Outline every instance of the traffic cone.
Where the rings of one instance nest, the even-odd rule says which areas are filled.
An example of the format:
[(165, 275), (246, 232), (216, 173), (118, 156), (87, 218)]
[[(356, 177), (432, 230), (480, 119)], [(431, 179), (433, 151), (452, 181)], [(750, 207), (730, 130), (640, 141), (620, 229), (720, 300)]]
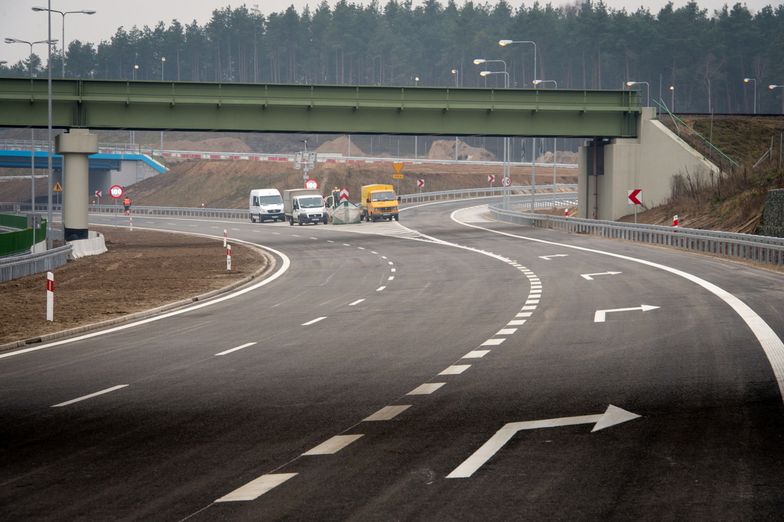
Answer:
[(677, 214), (673, 216), (672, 226), (674, 227), (678, 227), (679, 225), (679, 218)]

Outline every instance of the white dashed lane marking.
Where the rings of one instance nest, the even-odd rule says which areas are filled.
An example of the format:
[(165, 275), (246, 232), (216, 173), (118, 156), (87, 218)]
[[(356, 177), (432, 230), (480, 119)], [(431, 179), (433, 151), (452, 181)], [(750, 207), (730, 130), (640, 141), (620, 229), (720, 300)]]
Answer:
[(485, 356), (486, 354), (490, 353), (490, 350), (474, 350), (461, 357), (465, 359), (470, 359), (481, 358)]
[(349, 304), (348, 306), (355, 306), (365, 301), (365, 298), (361, 298)]
[(362, 420), (367, 422), (378, 421), (384, 421), (392, 419), (404, 411), (411, 407), (411, 405), (395, 405), (391, 406), (386, 406), (382, 408), (373, 414)]
[(306, 322), (307, 323), (302, 323), (302, 326), (308, 326), (316, 323), (325, 319), (326, 319), (326, 316), (322, 316), (324, 317), (319, 317), (310, 321)]
[(214, 501), (217, 502), (225, 502), (248, 501), (254, 500), (265, 493), (278, 486), (297, 475), (297, 473), (282, 473), (280, 474), (271, 474), (263, 475), (228, 494)]
[(513, 335), (517, 330), (517, 328), (507, 328), (499, 330), (496, 334), (497, 335)]
[(115, 386), (86, 395), (67, 401), (50, 406), (53, 408), (57, 408), (67, 406), (79, 402), (102, 395), (130, 386), (128, 384), (124, 384)]
[(431, 394), (446, 384), (447, 383), (441, 382), (437, 383), (426, 383), (419, 386), (413, 390), (407, 393), (407, 395), (427, 395)]
[(448, 367), (439, 373), (439, 375), (458, 375), (462, 373), (468, 369), (472, 365), (453, 365)]
[(255, 342), (250, 342), (244, 344), (215, 354), (215, 356), (220, 356), (228, 354), (254, 345), (258, 343)]
[(386, 287), (387, 286), (381, 286), (375, 290), (378, 292), (379, 292), (383, 291)]
[(363, 436), (363, 434), (355, 434), (351, 435), (338, 435), (333, 437), (302, 454), (303, 456), (322, 455), (331, 455), (336, 453)]
[(497, 346), (503, 343), (506, 339), (504, 338), (492, 338), (485, 341), (480, 345), (483, 346)]
[(507, 323), (508, 326), (520, 326), (524, 324), (525, 324), (526, 320), (524, 319), (520, 319), (518, 320), (512, 320)]

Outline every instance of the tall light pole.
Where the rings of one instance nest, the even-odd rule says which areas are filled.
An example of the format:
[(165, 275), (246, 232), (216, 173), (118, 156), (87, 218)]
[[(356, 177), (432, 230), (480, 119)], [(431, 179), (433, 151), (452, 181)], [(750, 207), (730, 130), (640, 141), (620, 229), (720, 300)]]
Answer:
[(754, 87), (753, 104), (753, 113), (756, 114), (757, 112), (757, 83), (756, 78), (744, 78), (743, 80), (744, 84), (753, 83)]
[(515, 44), (529, 44), (533, 45), (534, 49), (534, 69), (533, 80), (536, 80), (538, 72), (537, 65), (537, 50), (535, 41), (529, 40), (518, 41), (507, 39), (503, 39), (498, 42), (499, 46), (504, 47)]
[[(455, 87), (459, 88), (459, 69), (455, 68), (451, 69), (451, 74), (455, 76)], [(455, 136), (455, 152), (454, 157), (455, 161), (458, 161), (458, 157), (459, 141), (458, 136)]]
[[(418, 156), (418, 137), (416, 134), (414, 137), (414, 158), (416, 159)], [(420, 79), (418, 76), (414, 76), (415, 87), (418, 86)]]
[(670, 84), (669, 89), (671, 93), (671, 100), (670, 111), (675, 114), (674, 100), (675, 90), (675, 86)]
[[(784, 89), (784, 84), (772, 84), (767, 87), (772, 91), (778, 88), (780, 89)], [(783, 115), (784, 113), (784, 90), (782, 93), (782, 107), (781, 111)]]
[(89, 9), (87, 10), (65, 11), (61, 11), (49, 8), (37, 7), (32, 7), (32, 11), (40, 12), (47, 11), (51, 13), (59, 13), (62, 17), (62, 33), (61, 48), (62, 70), (62, 77), (65, 77), (65, 50), (66, 46), (65, 39), (65, 16), (68, 14), (80, 14), (93, 15), (97, 11)]
[[(35, 245), (35, 235), (36, 231), (35, 214), (35, 201), (36, 197), (35, 188), (35, 143), (34, 128), (31, 127), (31, 211), (33, 218), (33, 245)], [(39, 44), (47, 44), (51, 45), (57, 42), (54, 40), (43, 40), (31, 42), (13, 38), (5, 38), (5, 43), (10, 44), (19, 43), (28, 45), (30, 49), (29, 62), (28, 66), (31, 83), (32, 85), (33, 75), (32, 63), (33, 55), (33, 46)]]
[[(503, 180), (502, 184), (503, 188), (503, 208), (508, 209), (509, 207), (509, 194), (510, 176), (509, 153), (509, 137), (503, 137)], [(504, 63), (504, 71), (489, 71), (485, 70), (480, 72), (480, 76), (485, 77), (497, 74), (504, 74), (504, 84), (505, 88), (509, 89), (509, 74), (506, 70), (506, 64)], [(492, 62), (503, 62), (502, 60), (492, 60), (476, 59), (473, 63), (478, 64)]]
[(647, 108), (650, 104), (650, 86), (648, 82), (644, 81), (627, 81), (626, 84), (627, 87), (631, 87), (637, 85), (645, 85), (646, 87), (646, 92), (647, 96), (646, 101), (646, 106)]
[[(161, 56), (161, 80), (163, 83), (164, 79), (164, 70), (165, 66), (166, 58), (165, 56)], [(164, 136), (164, 132), (162, 129), (160, 132), (160, 144), (161, 158), (162, 156), (163, 146)]]
[(132, 80), (136, 81), (136, 74), (140, 67), (138, 64), (133, 64), (132, 71)]
[[(557, 138), (553, 137), (553, 173), (552, 188), (553, 194), (556, 190), (557, 172)], [(537, 89), (539, 85), (542, 84), (552, 83), (555, 89), (558, 88), (556, 80), (551, 80), (537, 79), (532, 82)], [(551, 204), (555, 207), (556, 202), (554, 197)], [(534, 151), (535, 149), (535, 141), (534, 143)], [(534, 162), (534, 170), (535, 168), (535, 160)]]

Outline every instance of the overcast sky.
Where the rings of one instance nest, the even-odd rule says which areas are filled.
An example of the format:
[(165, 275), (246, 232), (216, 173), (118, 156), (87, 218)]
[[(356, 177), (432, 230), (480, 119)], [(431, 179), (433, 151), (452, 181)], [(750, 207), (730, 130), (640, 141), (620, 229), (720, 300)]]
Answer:
[[(97, 11), (95, 15), (71, 14), (66, 16), (66, 42), (76, 39), (96, 44), (111, 37), (121, 25), (128, 29), (135, 25), (141, 28), (146, 25), (153, 27), (162, 20), (167, 26), (172, 19), (177, 19), (185, 25), (195, 20), (202, 26), (210, 19), (212, 10), (230, 5), (235, 8), (244, 4), (250, 7), (257, 6), (263, 14), (282, 11), (292, 4), (301, 12), (305, 5), (316, 6), (321, 0), (251, 0), (247, 1), (213, 0), (51, 0), (52, 8), (62, 11), (93, 9)], [(31, 11), (32, 6), (46, 6), (47, 0), (0, 0), (0, 59), (13, 64), (29, 55), (29, 47), (21, 44), (2, 44), (2, 38), (10, 37), (28, 41), (45, 40), (47, 36), (47, 13)], [(624, 7), (632, 12), (642, 5), (655, 13), (665, 4), (667, 0), (604, 0), (609, 7), (619, 9)], [(721, 8), (725, 3), (734, 4), (736, 0), (699, 0), (698, 5), (711, 11)], [(777, 5), (783, 0), (748, 0), (744, 2), (753, 13), (766, 5)], [(61, 39), (63, 17), (54, 13), (52, 20), (52, 39)], [(573, 2), (573, 0), (550, 0), (555, 6)], [(521, 6), (522, 0), (508, 0), (513, 7)], [(675, 7), (684, 5), (687, 0), (673, 0)], [(45, 47), (41, 45), (34, 51), (40, 55), (44, 54)], [(366, 5), (367, 0), (348, 0)], [(535, 0), (526, 0), (525, 5), (532, 5)], [(458, 5), (462, 5), (465, 0), (457, 0)], [(485, 0), (473, 0), (481, 5)], [(333, 6), (336, 0), (328, 0)], [(379, 0), (381, 6), (387, 1)], [(539, 0), (544, 4), (549, 0)], [(416, 5), (422, 0), (415, 0)]]

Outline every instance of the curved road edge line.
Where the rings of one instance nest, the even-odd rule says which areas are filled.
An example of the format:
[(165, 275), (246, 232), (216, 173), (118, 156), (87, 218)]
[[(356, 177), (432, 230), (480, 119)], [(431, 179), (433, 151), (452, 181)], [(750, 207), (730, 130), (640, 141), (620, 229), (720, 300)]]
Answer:
[(597, 254), (608, 256), (645, 265), (665, 271), (683, 278), (700, 286), (723, 301), (733, 309), (748, 326), (760, 344), (768, 360), (777, 382), (782, 400), (784, 400), (784, 344), (772, 328), (752, 309), (737, 297), (718, 286), (690, 273), (654, 262), (621, 254), (534, 238), (499, 231), (461, 221), (454, 215), (469, 208), (477, 208), (483, 205), (454, 210), (450, 215), (451, 220), (461, 225), (505, 236)]
[[(157, 314), (137, 321), (130, 318), (132, 322), (74, 337), (27, 348), (0, 353), (0, 359), (37, 351), (120, 331), (206, 307), (244, 294), (266, 285), (282, 276), (290, 268), (290, 260), (284, 253), (266, 246), (235, 238), (233, 242), (252, 247), (261, 248), (279, 256), (282, 261), (281, 266), (270, 276), (257, 283), (220, 297), (210, 299), (214, 294), (224, 292), (226, 289), (217, 289), (189, 299), (167, 304), (160, 307), (130, 315), (138, 315)], [(134, 227), (140, 230), (144, 230), (170, 232), (221, 240), (224, 236), (186, 232), (177, 232), (152, 228)], [(191, 301), (195, 299), (209, 299), (211, 300), (188, 306), (182, 307), (184, 302)], [(97, 323), (75, 328), (103, 328), (102, 323)], [(247, 283), (243, 280), (227, 286), (230, 288)], [(157, 315), (161, 311), (173, 307), (178, 309)], [(68, 331), (52, 333), (51, 336), (66, 335)], [(111, 321), (129, 320), (128, 316)]]

